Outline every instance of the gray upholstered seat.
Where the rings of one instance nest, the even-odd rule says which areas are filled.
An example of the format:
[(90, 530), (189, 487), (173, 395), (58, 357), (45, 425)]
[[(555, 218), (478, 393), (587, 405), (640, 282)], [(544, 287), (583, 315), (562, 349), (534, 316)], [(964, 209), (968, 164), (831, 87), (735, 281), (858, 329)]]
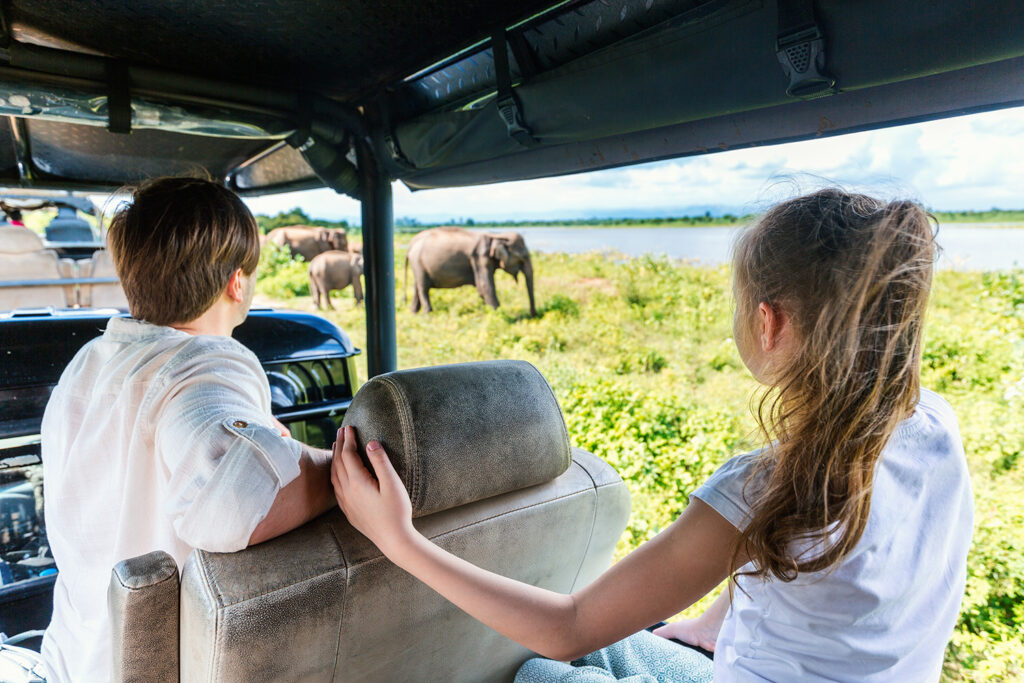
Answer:
[(60, 279), (74, 277), (74, 262), (69, 259), (60, 259), (54, 251), (45, 249), (42, 241), (33, 231), (20, 226), (0, 225), (0, 279), (9, 281), (18, 280), (54, 280), (53, 285), (0, 288), (0, 310), (49, 306), (62, 307), (73, 307), (76, 302), (74, 285), (61, 285)]
[[(389, 561), (335, 510), (288, 534), (235, 554), (193, 552), (181, 573), (179, 633), (160, 624), (172, 612), (167, 603), (167, 567), (154, 560), (118, 565), (111, 580), (110, 601), (114, 617), (115, 672), (119, 680), (242, 681), (262, 680), (361, 681), (507, 681), (531, 653), (469, 617)], [(487, 569), (556, 591), (569, 592), (595, 579), (608, 565), (629, 513), (629, 496), (618, 474), (597, 457), (569, 446), (563, 418), (547, 383), (529, 363), (494, 361), (390, 373), (370, 380), (360, 391), (345, 419), (358, 428), (361, 439), (381, 439), (411, 493), (417, 528), (441, 546)], [(139, 592), (152, 591), (152, 602)]]
[[(127, 309), (128, 303), (120, 283), (116, 282), (104, 284), (85, 284), (80, 287), (79, 296), (79, 302), (82, 307), (86, 308), (90, 307), (94, 308), (109, 307)], [(116, 278), (117, 274), (109, 251), (105, 249), (95, 251), (91, 258), (80, 263), (80, 277), (99, 278)]]

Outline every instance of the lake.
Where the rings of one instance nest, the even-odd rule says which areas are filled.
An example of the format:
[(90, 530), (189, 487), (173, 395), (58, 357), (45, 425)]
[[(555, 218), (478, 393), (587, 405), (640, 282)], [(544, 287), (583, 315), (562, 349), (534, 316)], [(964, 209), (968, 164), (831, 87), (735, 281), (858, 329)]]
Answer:
[[(694, 260), (704, 264), (717, 264), (729, 261), (731, 243), (739, 228), (723, 227), (650, 228), (605, 228), (538, 226), (516, 228), (523, 236), (531, 250), (538, 252), (558, 252), (577, 253), (608, 250), (634, 256), (649, 254)], [(1007, 269), (1024, 266), (1024, 225), (1009, 227), (994, 227), (984, 224), (957, 223), (940, 226), (938, 241), (943, 250), (940, 267), (967, 270)], [(481, 229), (490, 232), (500, 232), (506, 228)]]

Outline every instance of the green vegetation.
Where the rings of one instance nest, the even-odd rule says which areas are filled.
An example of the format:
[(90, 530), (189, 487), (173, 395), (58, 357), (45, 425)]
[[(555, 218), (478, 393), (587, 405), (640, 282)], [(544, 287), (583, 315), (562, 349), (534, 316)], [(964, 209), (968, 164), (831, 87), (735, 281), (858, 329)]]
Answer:
[[(536, 254), (535, 263), (539, 316), (530, 319), (524, 288), (499, 272), (497, 280), (501, 309), (486, 309), (472, 288), (432, 291), (433, 315), (411, 315), (397, 292), (400, 367), (498, 358), (520, 358), (534, 363), (551, 382), (563, 407), (574, 444), (594, 452), (615, 466), (632, 490), (632, 518), (618, 548), (620, 556), (667, 525), (686, 505), (687, 495), (725, 459), (756, 445), (749, 399), (756, 386), (741, 362), (732, 340), (728, 268), (698, 268), (662, 259), (613, 260), (605, 255)], [(947, 652), (946, 680), (1014, 680), (1024, 675), (1024, 437), (1024, 273), (942, 272), (937, 275), (926, 334), (922, 384), (939, 392), (955, 407), (974, 480), (976, 529), (961, 620)], [(365, 344), (365, 313), (345, 291), (337, 310), (327, 316), (348, 331), (360, 348)], [(261, 292), (271, 293), (268, 283), (297, 278), (283, 258), (276, 257), (262, 273)], [(301, 296), (276, 304), (311, 311), (310, 298)], [(396, 248), (396, 272), (400, 272), (405, 249)]]
[(932, 211), (940, 223), (956, 223), (960, 222), (977, 223), (1024, 223), (1024, 209), (1008, 210), (994, 208), (986, 211)]
[(359, 228), (351, 228), (346, 220), (335, 221), (311, 218), (300, 208), (296, 207), (288, 211), (281, 211), (273, 217), (262, 214), (255, 214), (256, 221), (261, 233), (266, 233), (275, 228), (297, 225), (307, 225), (331, 228), (345, 228), (350, 232), (359, 232)]
[(301, 255), (292, 256), (289, 248), (267, 243), (261, 248), (258, 269), (257, 291), (260, 295), (276, 299), (288, 299), (299, 296), (310, 296), (307, 264)]

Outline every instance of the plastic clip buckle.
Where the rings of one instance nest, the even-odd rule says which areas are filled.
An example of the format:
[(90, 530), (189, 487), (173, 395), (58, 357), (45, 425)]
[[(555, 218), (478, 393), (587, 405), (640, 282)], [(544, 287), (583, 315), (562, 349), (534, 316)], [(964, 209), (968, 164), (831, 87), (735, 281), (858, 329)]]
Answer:
[(496, 103), (499, 114), (507, 128), (509, 136), (525, 146), (532, 146), (537, 144), (530, 131), (525, 125), (522, 119), (520, 107), (518, 102), (513, 94), (497, 97)]
[(776, 43), (777, 57), (790, 81), (786, 91), (787, 95), (802, 99), (810, 99), (834, 93), (836, 80), (824, 71), (825, 65), (825, 55), (824, 36), (816, 25), (779, 38)]

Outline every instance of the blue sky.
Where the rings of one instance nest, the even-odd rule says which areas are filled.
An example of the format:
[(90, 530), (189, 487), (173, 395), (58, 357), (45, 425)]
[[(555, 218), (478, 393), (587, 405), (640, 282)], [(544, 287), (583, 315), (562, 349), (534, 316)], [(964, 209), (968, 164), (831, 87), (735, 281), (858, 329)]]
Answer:
[[(677, 215), (722, 211), (755, 212), (776, 199), (829, 182), (885, 196), (909, 196), (936, 210), (1024, 208), (1024, 107), (828, 138), (746, 149), (563, 177), (483, 186), (411, 192), (400, 183), (394, 185), (395, 216), (431, 222), (470, 218), (475, 220)], [(247, 199), (254, 212), (271, 214), (301, 206), (311, 217), (359, 221), (359, 203), (325, 189)]]

